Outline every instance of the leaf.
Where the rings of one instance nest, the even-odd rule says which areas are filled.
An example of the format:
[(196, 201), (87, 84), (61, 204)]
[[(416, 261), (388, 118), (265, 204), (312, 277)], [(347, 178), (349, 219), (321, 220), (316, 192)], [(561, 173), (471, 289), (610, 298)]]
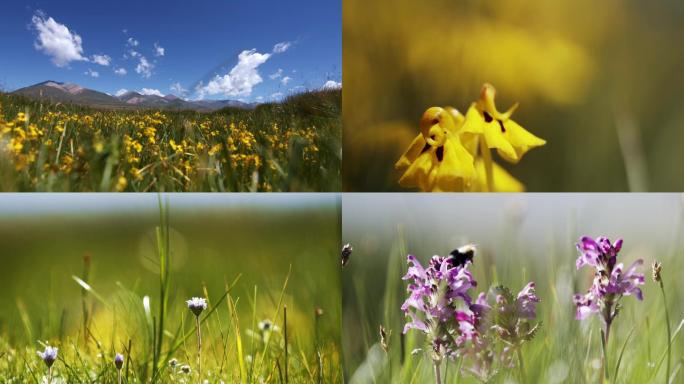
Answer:
[(614, 382), (617, 382), (617, 378), (622, 358), (627, 345), (635, 329), (635, 327), (633, 327), (624, 342), (621, 349), (616, 365), (613, 377)]

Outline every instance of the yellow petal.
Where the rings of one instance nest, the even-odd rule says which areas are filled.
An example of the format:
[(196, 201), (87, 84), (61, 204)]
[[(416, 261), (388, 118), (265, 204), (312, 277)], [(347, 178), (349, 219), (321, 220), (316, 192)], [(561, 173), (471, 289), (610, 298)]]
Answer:
[(498, 120), (493, 120), (489, 122), (483, 122), (484, 138), (488, 148), (496, 148), (500, 155), (505, 157), (507, 159), (513, 159), (517, 162), (518, 158), (516, 151), (502, 131), (500, 124)]
[(472, 103), (469, 108), (465, 116), (465, 119), (461, 128), (460, 131), (462, 133), (483, 134), (483, 128), (484, 120), (481, 114), (478, 110), (475, 103)]
[(525, 153), (529, 150), (536, 147), (543, 146), (546, 142), (546, 141), (534, 135), (512, 120), (507, 120), (504, 124), (506, 131), (505, 135), (510, 143), (514, 148), (517, 156), (517, 160), (511, 162), (516, 162), (520, 160)]
[(460, 130), (463, 125), (465, 118), (456, 108), (449, 106), (444, 107), (444, 108), (450, 115), (452, 119), (455, 126), (455, 130), (452, 131), (452, 133), (456, 133)]
[(414, 139), (407, 150), (395, 164), (395, 169), (402, 169), (410, 166), (411, 163), (415, 161), (417, 157), (421, 154), (426, 144), (422, 134), (418, 134)]
[(408, 168), (399, 180), (399, 183), (402, 187), (409, 188), (419, 187), (422, 191), (430, 191), (431, 189), (428, 183), (428, 177), (430, 172), (433, 167), (433, 160), (436, 160), (433, 154), (434, 150), (429, 150), (419, 155), (413, 163)]
[[(493, 162), (492, 173), (493, 171), (494, 188), (494, 192), (524, 192), (525, 188), (523, 184), (512, 176), (504, 168)], [(476, 176), (473, 183), (469, 185), (469, 191), (474, 192), (483, 192), (487, 191), (487, 182), (485, 166), (483, 160), (477, 160), (475, 163)]]
[(443, 160), (440, 165), (440, 171), (443, 170), (459, 178), (463, 178), (468, 179), (473, 177), (475, 173), (474, 166), (473, 167), (474, 160), (473, 156), (463, 146), (457, 136), (453, 135), (449, 135), (447, 141), (444, 146), (444, 155)]
[(496, 148), (508, 158), (517, 159), (517, 155), (514, 149), (502, 132), (498, 121), (493, 119), (489, 122), (486, 122), (483, 113), (477, 108), (476, 103), (472, 103), (467, 112), (465, 117), (465, 121), (460, 131), (462, 135), (469, 134), (483, 135), (488, 148)]

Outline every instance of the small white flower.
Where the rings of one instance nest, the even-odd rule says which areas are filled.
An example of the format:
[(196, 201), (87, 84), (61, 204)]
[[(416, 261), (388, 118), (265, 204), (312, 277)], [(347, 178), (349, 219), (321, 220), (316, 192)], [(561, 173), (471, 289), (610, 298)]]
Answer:
[(188, 308), (192, 311), (195, 316), (199, 316), (206, 308), (207, 310), (207, 304), (206, 299), (198, 297), (194, 297), (189, 300), (186, 301)]
[(114, 363), (117, 369), (118, 370), (122, 369), (122, 368), (124, 361), (124, 357), (122, 354), (116, 353), (114, 360)]
[(57, 358), (58, 350), (58, 348), (47, 346), (46, 346), (44, 351), (42, 352), (38, 351), (37, 353), (42, 360), (44, 361), (48, 368), (49, 368), (53, 365)]

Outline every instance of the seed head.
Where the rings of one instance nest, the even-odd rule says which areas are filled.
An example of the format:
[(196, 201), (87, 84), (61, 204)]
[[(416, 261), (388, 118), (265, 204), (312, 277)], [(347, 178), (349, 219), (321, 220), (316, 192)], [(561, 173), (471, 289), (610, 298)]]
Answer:
[(200, 315), (207, 307), (206, 299), (197, 297), (194, 297), (189, 300), (186, 301), (188, 307), (192, 312), (195, 316), (199, 317)]
[(348, 263), (353, 250), (353, 247), (348, 243), (343, 246), (341, 253), (341, 257), (342, 267), (346, 266)]
[(39, 356), (44, 362), (49, 369), (52, 365), (53, 365), (57, 358), (58, 350), (58, 348), (50, 347), (51, 346), (46, 346), (44, 351), (42, 352), (38, 351), (37, 353)]
[(124, 360), (124, 356), (121, 354), (117, 353), (115, 354), (114, 363), (117, 370), (121, 370), (123, 366)]
[(654, 282), (660, 282), (661, 280), (661, 275), (662, 265), (659, 261), (654, 261), (652, 265), (652, 278)]
[(315, 309), (315, 313), (316, 317), (320, 317), (323, 316), (324, 312), (322, 308), (318, 307)]
[(181, 367), (181, 371), (186, 374), (189, 374), (191, 371), (191, 369), (189, 365), (184, 365)]
[(177, 366), (178, 362), (176, 358), (173, 358), (169, 360), (168, 363), (171, 368), (175, 368)]
[(380, 340), (381, 346), (386, 353), (389, 353), (389, 338), (391, 335), (391, 331), (392, 330), (388, 331), (382, 326), (384, 325), (380, 325), (379, 328)]

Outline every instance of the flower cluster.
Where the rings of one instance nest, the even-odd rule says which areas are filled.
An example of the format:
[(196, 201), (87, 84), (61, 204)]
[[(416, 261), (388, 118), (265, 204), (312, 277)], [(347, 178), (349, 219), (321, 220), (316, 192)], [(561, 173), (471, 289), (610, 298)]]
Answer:
[(544, 140), (537, 137), (512, 120), (511, 116), (518, 105), (516, 104), (507, 111), (502, 113), (497, 110), (495, 103), (496, 88), (489, 84), (484, 84), (478, 101), (471, 104), (465, 116), (452, 107), (432, 107), (426, 110), (421, 119), (420, 126), (421, 131), (395, 165), (397, 169), (405, 170), (399, 181), (400, 185), (409, 188), (417, 187), (424, 191), (504, 191), (519, 192), (525, 187), (498, 165), (492, 162), (490, 150), (496, 150), (500, 157), (509, 162), (516, 163), (531, 149), (546, 144)]
[(467, 359), (464, 368), (472, 374), (485, 381), (489, 380), (497, 373), (496, 366), (510, 367), (514, 365), (512, 352), (534, 337), (540, 325), (536, 320), (536, 307), (540, 300), (536, 294), (534, 282), (530, 282), (515, 296), (503, 285), (491, 289), (489, 295), (482, 293), (473, 302), (469, 290), (477, 285), (468, 267), (472, 264), (472, 257), (461, 260), (455, 256), (456, 251), (446, 257), (434, 256), (424, 268), (412, 254), (408, 256), (409, 269), (403, 279), (412, 281), (408, 286), (409, 296), (401, 308), (411, 320), (405, 325), (404, 333), (412, 329), (422, 331), (427, 337), (432, 359), (438, 364), (443, 358), (453, 358), (460, 356)]
[(532, 340), (542, 324), (536, 321), (536, 307), (540, 300), (536, 294), (534, 282), (529, 282), (515, 297), (506, 286), (497, 286), (490, 289), (489, 294), (481, 293), (471, 307), (474, 314), (474, 323), (477, 337), (473, 339), (472, 347), (464, 351), (465, 362), (464, 367), (482, 382), (489, 382), (499, 372), (497, 365), (507, 368), (515, 367), (514, 352), (526, 342)]
[(595, 267), (595, 274), (592, 286), (584, 295), (578, 293), (572, 298), (577, 308), (576, 319), (582, 320), (594, 313), (600, 313), (605, 323), (610, 324), (618, 312), (618, 302), (624, 296), (634, 295), (639, 300), (643, 300), (643, 295), (639, 286), (644, 284), (644, 275), (637, 272), (637, 268), (643, 264), (643, 260), (637, 259), (626, 271), (622, 263), (617, 263), (617, 257), (622, 247), (623, 240), (619, 239), (613, 244), (609, 239), (602, 237), (595, 239), (586, 236), (581, 238), (577, 246), (579, 256), (576, 262), (577, 269), (586, 266)]
[(434, 360), (440, 360), (444, 357), (455, 357), (458, 349), (464, 345), (467, 340), (471, 339), (474, 333), (473, 320), (473, 314), (470, 308), (472, 301), (468, 291), (477, 285), (468, 268), (471, 262), (467, 262), (463, 265), (456, 264), (453, 257), (433, 256), (426, 268), (422, 266), (415, 256), (409, 254), (407, 262), (411, 265), (403, 279), (412, 281), (408, 286), (409, 296), (404, 303), (401, 308), (411, 320), (405, 326), (403, 332), (414, 329), (424, 332), (428, 337), (428, 341), (431, 345)]

